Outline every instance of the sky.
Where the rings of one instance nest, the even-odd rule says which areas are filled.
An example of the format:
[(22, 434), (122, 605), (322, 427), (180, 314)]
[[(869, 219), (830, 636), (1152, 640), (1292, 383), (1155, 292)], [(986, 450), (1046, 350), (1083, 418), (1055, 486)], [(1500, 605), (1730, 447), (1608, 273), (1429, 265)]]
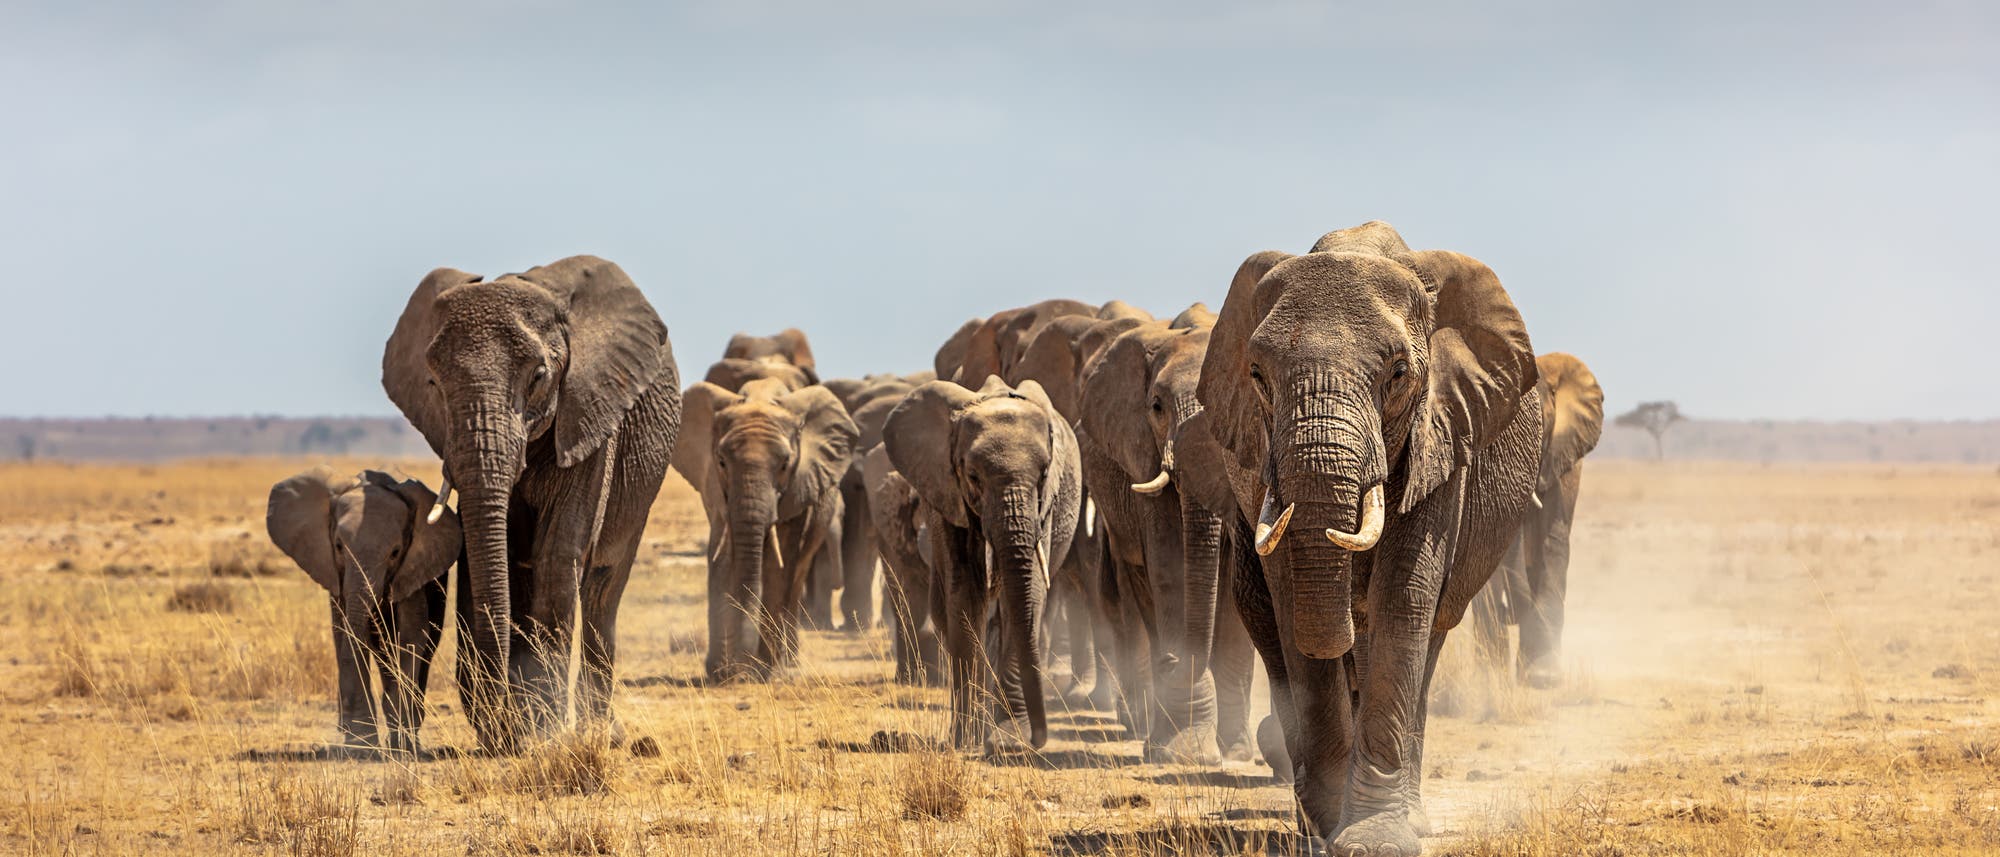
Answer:
[(1383, 218), (1416, 247), (1460, 250), (1493, 266), (1522, 310), (1537, 350), (1574, 352), (1596, 369), (1614, 414), (1642, 400), (1672, 399), (1698, 418), (2000, 418), (1999, 295), (1991, 254), (2000, 221), (2000, 5), (1985, 3), (1251, 3), (723, 2), (686, 4), (399, 0), (15, 3), (0, 13), (0, 286), (6, 301), (0, 416), (394, 414), (378, 380), (382, 344), (423, 273), (443, 264), (495, 276), (581, 252), (612, 258), (633, 276), (669, 325), (683, 376), (698, 377), (735, 331), (807, 330), (826, 377), (928, 368), (935, 349), (964, 319), (1045, 298), (1126, 299), (1165, 317), (1198, 299), (1218, 307), (1237, 264), (1259, 249), (1306, 250), (1321, 232)]

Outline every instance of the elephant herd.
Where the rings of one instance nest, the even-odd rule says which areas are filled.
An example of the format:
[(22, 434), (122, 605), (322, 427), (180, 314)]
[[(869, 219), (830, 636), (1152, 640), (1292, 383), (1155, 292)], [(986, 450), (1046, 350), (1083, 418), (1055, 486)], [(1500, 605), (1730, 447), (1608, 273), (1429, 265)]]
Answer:
[[(1241, 263), (1217, 312), (1200, 303), (1164, 320), (1128, 304), (1051, 300), (970, 320), (947, 338), (928, 372), (822, 380), (805, 333), (734, 337), (703, 378), (683, 389), (662, 319), (616, 264), (584, 256), (492, 280), (441, 268), (420, 283), (384, 349), (383, 386), (444, 462), (440, 490), (370, 471), (348, 480), (317, 469), (273, 488), (268, 519), (272, 540), (330, 592), (340, 667), (340, 726), (347, 743), (414, 751), (428, 663), (446, 620), (445, 571), (459, 568), (460, 691), (483, 748), (505, 753), (569, 720), (619, 733), (610, 705), (619, 603), (649, 511), (669, 465), (699, 491), (707, 519), (707, 679), (762, 680), (794, 666), (802, 627), (866, 631), (875, 621), (878, 566), (897, 682), (947, 686), (954, 746), (1002, 754), (1045, 745), (1049, 702), (1113, 710), (1150, 759), (1203, 763), (1262, 754), (1295, 788), (1302, 830), (1341, 853), (1415, 853), (1428, 826), (1419, 797), (1427, 692), (1447, 632), (1472, 611), (1481, 650), (1498, 670), (1510, 659), (1506, 624), (1520, 626), (1517, 677), (1540, 687), (1557, 682), (1570, 526), (1585, 456), (1602, 428), (1602, 390), (1576, 357), (1534, 354), (1523, 316), (1488, 266), (1454, 251), (1415, 251), (1380, 221), (1325, 234), (1306, 253), (1258, 252)], [(1270, 680), (1272, 720), (1252, 729), (1250, 683), (1258, 659)], [(382, 702), (370, 700), (368, 671), (381, 670)], [(584, 669), (568, 674), (573, 645)]]

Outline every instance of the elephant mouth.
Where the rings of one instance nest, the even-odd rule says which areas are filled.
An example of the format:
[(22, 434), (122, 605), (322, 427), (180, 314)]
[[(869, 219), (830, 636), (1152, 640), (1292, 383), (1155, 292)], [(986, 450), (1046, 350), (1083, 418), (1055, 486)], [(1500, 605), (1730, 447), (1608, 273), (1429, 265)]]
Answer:
[[(1324, 529), (1324, 536), (1334, 544), (1348, 551), (1358, 552), (1372, 549), (1379, 541), (1384, 528), (1385, 516), (1384, 486), (1378, 482), (1361, 497), (1358, 528), (1352, 532), (1344, 531), (1335, 526)], [(1287, 532), (1297, 504), (1287, 502), (1281, 512), (1278, 508), (1275, 491), (1267, 487), (1261, 507), (1255, 533), (1255, 548), (1258, 556), (1268, 556), (1276, 549)]]

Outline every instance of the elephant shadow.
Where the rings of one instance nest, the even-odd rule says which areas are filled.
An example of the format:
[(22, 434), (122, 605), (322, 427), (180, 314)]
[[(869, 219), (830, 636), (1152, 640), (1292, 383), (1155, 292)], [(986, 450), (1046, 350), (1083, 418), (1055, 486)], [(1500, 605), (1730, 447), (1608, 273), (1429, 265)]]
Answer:
[(1297, 834), (1292, 832), (1233, 828), (1222, 824), (1174, 824), (1127, 833), (1095, 832), (1077, 832), (1051, 836), (1048, 849), (1051, 853), (1081, 855), (1137, 853), (1167, 853), (1187, 855), (1291, 855), (1299, 853), (1296, 847)]
[(1113, 769), (1143, 764), (1143, 759), (1138, 754), (1116, 754), (1086, 749), (1059, 750), (1012, 754), (993, 755), (982, 758), (985, 764), (996, 767), (1021, 767), (1047, 770), (1062, 769)]
[(390, 762), (426, 762), (458, 759), (467, 755), (456, 748), (448, 746), (426, 747), (413, 752), (387, 750), (376, 747), (347, 744), (328, 744), (306, 747), (295, 747), (271, 750), (251, 748), (241, 751), (230, 757), (232, 761), (255, 762), (282, 762), (293, 763), (347, 761)]
[(1153, 774), (1140, 778), (1156, 784), (1174, 786), (1196, 786), (1251, 789), (1281, 784), (1277, 777), (1267, 773), (1243, 773), (1226, 770), (1200, 770)]
[(622, 685), (629, 688), (667, 687), (681, 689), (697, 689), (711, 686), (709, 680), (703, 676), (686, 677), (666, 674), (626, 678), (621, 680)]

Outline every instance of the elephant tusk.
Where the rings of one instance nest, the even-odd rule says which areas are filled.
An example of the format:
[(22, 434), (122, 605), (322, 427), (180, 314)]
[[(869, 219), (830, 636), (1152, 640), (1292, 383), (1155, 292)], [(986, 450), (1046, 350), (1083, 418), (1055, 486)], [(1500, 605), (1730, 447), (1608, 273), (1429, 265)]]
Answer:
[(1288, 504), (1281, 514), (1276, 515), (1274, 521), (1275, 497), (1267, 488), (1256, 530), (1255, 550), (1259, 556), (1268, 556), (1284, 536), (1295, 508), (1295, 504)]
[(1049, 567), (1047, 546), (1043, 543), (1037, 543), (1037, 550), (1039, 575), (1046, 594), (1051, 586), (1051, 571)]
[(436, 501), (426, 517), (426, 524), (435, 524), (440, 520), (446, 507), (451, 498), (453, 490), (448, 472), (443, 472), (441, 476), (441, 482)]
[(779, 534), (774, 523), (770, 528), (769, 533), (769, 537), (771, 541), (771, 550), (776, 563), (781, 567), (785, 564), (781, 548)]
[(1087, 537), (1093, 537), (1096, 525), (1097, 512), (1094, 500), (1086, 497), (1084, 503), (1084, 529)]
[(1543, 502), (1538, 491), (1531, 494), (1531, 501), (1533, 508), (1538, 510), (1543, 508)]
[(1352, 551), (1363, 551), (1372, 548), (1380, 539), (1384, 524), (1384, 489), (1379, 483), (1370, 489), (1364, 499), (1359, 529), (1354, 533), (1346, 533), (1333, 528), (1326, 529), (1327, 538), (1342, 548)]
[(1158, 494), (1166, 488), (1170, 481), (1170, 472), (1162, 470), (1154, 477), (1145, 483), (1134, 483), (1130, 486), (1132, 490), (1140, 494), (1151, 495)]
[(714, 544), (709, 558), (710, 562), (718, 561), (722, 554), (728, 543), (729, 525), (725, 520), (724, 525)]

